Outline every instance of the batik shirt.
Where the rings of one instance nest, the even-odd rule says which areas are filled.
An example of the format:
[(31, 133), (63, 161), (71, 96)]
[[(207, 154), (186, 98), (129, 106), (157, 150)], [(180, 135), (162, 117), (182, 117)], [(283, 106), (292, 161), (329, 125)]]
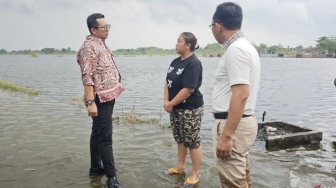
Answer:
[[(110, 101), (118, 97), (124, 90), (121, 84), (121, 77), (116, 65), (113, 59), (113, 55), (110, 49), (108, 48), (103, 40), (90, 35), (86, 37), (86, 39), (81, 47), (78, 52), (77, 57), (77, 61), (81, 68), (82, 80), (84, 85), (92, 85), (94, 90), (94, 95), (97, 95), (101, 103)], [(84, 101), (86, 100), (86, 96), (84, 94)]]

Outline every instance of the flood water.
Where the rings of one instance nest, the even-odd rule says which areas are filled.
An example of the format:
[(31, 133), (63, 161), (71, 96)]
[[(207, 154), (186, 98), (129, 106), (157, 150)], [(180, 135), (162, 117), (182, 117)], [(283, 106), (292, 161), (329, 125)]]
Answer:
[[(90, 187), (94, 188), (105, 187), (106, 177), (89, 179), (88, 175), (89, 165), (89, 139), (91, 131), (91, 121), (81, 103), (70, 102), (72, 98), (80, 97), (83, 93), (79, 67), (75, 55), (60, 57), (50, 55), (34, 58), (23, 56), (0, 56), (0, 79), (41, 90), (42, 94), (34, 97), (25, 95), (5, 92), (0, 90), (0, 187), (21, 188), (73, 188)], [(278, 120), (324, 132), (323, 139), (319, 148), (306, 147), (302, 146), (285, 150), (269, 151), (265, 149), (264, 142), (256, 141), (250, 152), (251, 159), (253, 187), (314, 187), (320, 185), (324, 187), (336, 187), (335, 179), (336, 153), (331, 141), (336, 141), (336, 89), (332, 82), (336, 76), (336, 59), (318, 59), (262, 58), (261, 84), (256, 109), (257, 119), (261, 122), (263, 112), (266, 111), (266, 121)], [(153, 125), (118, 124), (113, 127), (114, 152), (119, 179), (124, 188), (173, 188), (182, 187), (184, 177), (164, 175), (164, 171), (177, 163), (177, 150), (170, 130)], [(135, 113), (151, 117), (163, 115), (162, 122), (168, 122), (168, 115), (162, 108), (164, 80), (168, 66), (175, 56), (139, 56), (137, 57), (116, 57), (115, 59), (122, 75), (122, 81), (126, 91), (117, 99), (114, 113), (129, 112), (134, 105)], [(201, 131), (203, 151), (199, 188), (219, 188), (219, 180), (213, 162), (211, 129), (212, 119), (211, 95), (214, 82), (214, 74), (219, 58), (211, 58), (199, 57), (203, 65), (203, 84), (201, 88), (205, 102), (205, 113)], [(191, 173), (191, 162), (188, 156), (187, 163), (187, 172)]]

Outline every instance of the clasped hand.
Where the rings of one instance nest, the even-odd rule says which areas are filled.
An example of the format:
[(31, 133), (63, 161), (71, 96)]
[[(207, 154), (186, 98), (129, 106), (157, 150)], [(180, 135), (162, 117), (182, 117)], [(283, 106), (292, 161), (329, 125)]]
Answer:
[(171, 113), (173, 109), (173, 107), (169, 101), (165, 101), (163, 106), (166, 112)]

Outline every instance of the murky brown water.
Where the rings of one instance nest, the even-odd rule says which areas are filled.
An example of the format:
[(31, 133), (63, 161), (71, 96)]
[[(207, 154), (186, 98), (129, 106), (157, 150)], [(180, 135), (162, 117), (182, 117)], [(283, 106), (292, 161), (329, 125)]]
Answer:
[[(0, 79), (39, 89), (43, 92), (41, 96), (33, 97), (0, 91), (0, 187), (22, 188), (71, 187), (105, 187), (106, 177), (92, 179), (88, 178), (90, 120), (81, 104), (70, 103), (71, 99), (82, 95), (80, 72), (74, 56), (57, 57), (53, 56), (41, 56), (34, 58), (23, 56), (0, 56)], [(272, 59), (262, 58), (262, 80), (256, 112), (259, 121), (261, 121), (263, 111), (267, 111), (266, 120), (279, 120), (306, 127), (323, 131), (323, 140), (320, 148), (299, 147), (287, 150), (273, 151), (265, 150), (263, 142), (256, 141), (251, 152), (253, 187), (313, 187), (321, 184), (324, 187), (336, 187), (335, 176), (336, 154), (331, 142), (336, 140), (336, 89), (332, 82), (336, 76), (336, 59)], [(177, 152), (170, 130), (157, 127), (153, 125), (129, 125), (115, 125), (113, 134), (115, 157), (120, 181), (125, 188), (169, 187), (173, 188), (182, 186), (184, 177), (164, 175), (164, 171), (175, 164)], [(155, 116), (159, 113), (164, 114), (163, 121), (168, 121), (168, 115), (161, 110), (164, 78), (167, 67), (174, 57), (117, 57), (116, 61), (121, 72), (126, 90), (117, 101), (114, 113), (127, 112), (135, 104), (135, 112), (147, 116)], [(203, 158), (201, 170), (201, 181), (198, 187), (219, 188), (219, 180), (214, 167), (212, 151), (211, 124), (211, 95), (214, 79), (214, 72), (219, 58), (201, 58), (204, 70), (204, 80), (201, 89), (205, 99), (205, 114), (202, 131)], [(188, 157), (188, 172), (190, 172), (191, 163)]]

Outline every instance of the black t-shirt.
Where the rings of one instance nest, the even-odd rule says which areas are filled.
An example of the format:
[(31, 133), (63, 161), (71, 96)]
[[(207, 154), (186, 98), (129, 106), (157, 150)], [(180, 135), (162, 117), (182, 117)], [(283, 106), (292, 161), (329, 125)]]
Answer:
[(168, 69), (167, 74), (166, 80), (168, 88), (169, 96), (169, 102), (178, 94), (181, 89), (186, 88), (194, 88), (194, 92), (185, 100), (179, 104), (173, 107), (176, 109), (195, 109), (203, 106), (203, 96), (199, 90), (201, 86), (202, 82), (202, 65), (198, 58), (193, 54), (193, 55), (184, 60), (181, 60), (181, 56), (173, 60)]

